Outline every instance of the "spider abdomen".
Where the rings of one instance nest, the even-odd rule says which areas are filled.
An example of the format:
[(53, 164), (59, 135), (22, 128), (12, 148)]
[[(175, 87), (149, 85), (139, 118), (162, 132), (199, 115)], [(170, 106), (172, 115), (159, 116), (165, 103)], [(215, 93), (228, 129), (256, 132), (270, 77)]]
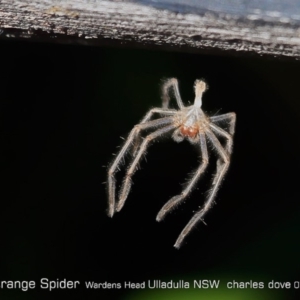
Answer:
[(187, 137), (194, 138), (198, 135), (199, 131), (199, 126), (189, 126), (183, 125), (180, 127), (180, 131), (183, 136)]

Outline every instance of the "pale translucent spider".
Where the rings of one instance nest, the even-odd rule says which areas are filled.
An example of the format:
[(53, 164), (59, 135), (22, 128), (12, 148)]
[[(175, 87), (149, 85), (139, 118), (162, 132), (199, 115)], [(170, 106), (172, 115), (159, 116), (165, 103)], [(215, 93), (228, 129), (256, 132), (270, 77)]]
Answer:
[[(219, 157), (216, 164), (217, 169), (213, 179), (212, 185), (207, 198), (202, 208), (197, 211), (182, 231), (173, 247), (179, 248), (187, 235), (196, 224), (197, 222), (202, 221), (205, 214), (211, 207), (216, 196), (217, 192), (229, 166), (233, 143), (233, 139), (236, 117), (235, 113), (228, 113), (216, 116), (209, 117), (201, 110), (202, 100), (202, 95), (206, 89), (206, 83), (201, 80), (196, 80), (194, 85), (195, 93), (194, 105), (185, 107), (180, 96), (177, 79), (173, 78), (168, 80), (163, 84), (162, 95), (163, 103), (162, 108), (154, 108), (149, 111), (139, 124), (135, 125), (117, 156), (111, 165), (108, 172), (108, 214), (111, 218), (115, 211), (120, 211), (124, 204), (130, 191), (132, 183), (132, 176), (136, 172), (139, 162), (150, 143), (157, 138), (166, 135), (171, 132), (173, 138), (176, 142), (180, 142), (186, 139), (201, 150), (201, 163), (196, 171), (181, 193), (171, 198), (162, 208), (155, 219), (160, 222), (173, 208), (182, 203), (195, 186), (200, 177), (204, 172), (208, 164), (208, 159), (207, 140), (211, 143), (213, 149)], [(126, 154), (130, 154), (132, 158), (123, 181), (119, 194), (119, 200), (115, 202), (116, 192), (116, 183), (115, 174), (118, 170)], [(169, 94), (170, 87), (173, 89), (179, 110), (172, 109), (168, 108), (170, 99)], [(141, 133), (146, 130), (156, 129), (142, 139)], [(215, 124), (227, 122), (226, 131)], [(221, 144), (216, 136), (222, 137), (225, 141), (224, 145)], [(154, 114), (159, 114), (161, 118), (151, 120)]]

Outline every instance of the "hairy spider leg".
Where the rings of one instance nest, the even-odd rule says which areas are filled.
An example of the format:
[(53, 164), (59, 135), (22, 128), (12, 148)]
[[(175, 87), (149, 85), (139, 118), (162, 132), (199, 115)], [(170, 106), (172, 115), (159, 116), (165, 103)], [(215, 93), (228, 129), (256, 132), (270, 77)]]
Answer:
[(165, 82), (162, 87), (162, 96), (163, 104), (162, 102), (163, 108), (168, 108), (169, 106), (170, 99), (169, 92), (170, 88), (173, 88), (174, 94), (179, 108), (182, 109), (184, 108), (184, 105), (180, 95), (178, 84), (178, 82), (176, 78), (171, 78), (166, 81)]
[(165, 215), (178, 205), (185, 200), (185, 199), (195, 186), (197, 182), (200, 178), (201, 176), (204, 172), (208, 164), (208, 153), (207, 149), (206, 138), (204, 133), (200, 132), (199, 134), (200, 148), (202, 155), (202, 159), (201, 163), (199, 167), (192, 178), (188, 183), (186, 187), (182, 192), (180, 195), (177, 195), (171, 198), (162, 208), (159, 212), (156, 218), (157, 221), (161, 221), (165, 216)]
[(237, 115), (233, 112), (224, 114), (221, 115), (209, 117), (212, 122), (219, 122), (229, 120), (229, 125), (230, 125), (229, 129), (229, 133), (232, 135), (233, 135), (235, 131), (236, 116)]
[(213, 132), (220, 136), (224, 137), (226, 140), (225, 146), (224, 148), (226, 151), (229, 156), (232, 152), (233, 140), (232, 135), (227, 132), (223, 129), (216, 125), (212, 123), (209, 124), (209, 125)]
[(220, 167), (215, 176), (217, 180), (214, 180), (215, 184), (211, 190), (209, 194), (208, 198), (204, 204), (203, 208), (202, 208), (197, 212), (194, 215), (182, 231), (179, 236), (174, 246), (174, 247), (179, 249), (185, 237), (189, 234), (191, 230), (199, 221), (203, 221), (202, 219), (203, 217), (211, 207), (214, 199), (217, 193), (219, 187), (225, 174), (228, 169), (230, 160), (228, 154), (214, 134), (207, 128), (206, 135), (209, 140), (210, 140), (213, 145), (216, 152), (221, 156), (223, 163)]
[[(154, 108), (147, 113), (140, 123), (141, 124), (148, 122), (153, 116), (155, 114), (159, 114), (163, 116), (170, 116), (174, 115), (177, 111), (173, 109)], [(132, 156), (135, 157), (142, 142), (142, 138), (141, 135), (136, 135), (132, 142), (133, 146), (131, 152)]]
[(109, 205), (108, 210), (108, 214), (111, 218), (113, 216), (115, 209), (115, 203), (116, 183), (115, 174), (118, 170), (118, 168), (121, 163), (123, 158), (131, 147), (134, 140), (137, 135), (139, 135), (141, 130), (150, 129), (169, 124), (173, 121), (171, 117), (166, 117), (150, 121), (137, 125), (133, 128), (124, 144), (113, 163), (110, 167), (108, 173), (108, 199)]
[[(215, 124), (211, 123), (210, 126), (214, 132), (226, 138), (225, 150), (226, 150), (229, 156), (230, 156), (232, 152), (233, 140), (233, 136), (235, 132), (236, 113), (228, 113), (223, 115), (215, 116), (211, 117), (210, 120), (214, 122), (227, 121), (229, 120), (229, 134), (224, 130), (219, 127)], [(217, 159), (217, 170), (218, 170), (221, 164), (221, 159)], [(214, 185), (215, 183), (215, 179), (212, 183)]]
[[(146, 136), (137, 154), (130, 165), (124, 178), (123, 184), (119, 195), (119, 200), (116, 207), (116, 210), (119, 211), (121, 210), (126, 200), (131, 188), (132, 183), (131, 179), (133, 175), (137, 169), (137, 166), (142, 156), (145, 152), (148, 146), (149, 142), (160, 136), (161, 136), (175, 128), (177, 128), (176, 127), (177, 126), (174, 124), (167, 126), (160, 129)], [(169, 118), (171, 124), (173, 122), (172, 118)]]

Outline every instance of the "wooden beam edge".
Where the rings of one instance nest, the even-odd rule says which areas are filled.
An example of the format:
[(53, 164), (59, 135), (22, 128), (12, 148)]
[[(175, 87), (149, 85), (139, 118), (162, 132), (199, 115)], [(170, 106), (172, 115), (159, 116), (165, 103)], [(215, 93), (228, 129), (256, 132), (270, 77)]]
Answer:
[(68, 0), (57, 2), (46, 0), (39, 1), (17, 0), (2, 0), (0, 8), (0, 38), (5, 39), (17, 38), (36, 39), (42, 38), (51, 41), (68, 41), (72, 43), (90, 44), (94, 45), (112, 42), (121, 44), (130, 43), (163, 47), (171, 47), (175, 49), (190, 49), (194, 51), (209, 49), (215, 49), (229, 51), (255, 53), (259, 55), (266, 55), (292, 57), (298, 59), (300, 55), (300, 28), (296, 24), (291, 25), (285, 22), (275, 22), (253, 19), (253, 16), (241, 19), (230, 16), (206, 12), (202, 14), (183, 14), (130, 2)]

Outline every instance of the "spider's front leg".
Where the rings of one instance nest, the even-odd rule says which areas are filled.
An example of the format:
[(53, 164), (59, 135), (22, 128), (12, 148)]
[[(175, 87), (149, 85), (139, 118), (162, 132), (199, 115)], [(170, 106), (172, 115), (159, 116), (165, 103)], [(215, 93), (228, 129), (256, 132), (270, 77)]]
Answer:
[(145, 152), (150, 142), (151, 141), (158, 137), (162, 136), (170, 131), (175, 128), (176, 128), (176, 125), (170, 123), (174, 123), (172, 118), (164, 118), (169, 120), (169, 122), (164, 125), (171, 124), (171, 125), (161, 128), (145, 137), (143, 142), (140, 147), (138, 152), (134, 158), (128, 169), (124, 179), (123, 184), (120, 191), (119, 200), (116, 207), (116, 210), (119, 211), (121, 210), (126, 200), (131, 188), (132, 183), (131, 179), (137, 168), (137, 166), (141, 158)]
[(171, 78), (167, 80), (166, 80), (163, 85), (162, 88), (162, 92), (163, 108), (167, 109), (169, 106), (170, 99), (169, 92), (170, 88), (173, 88), (174, 93), (177, 103), (178, 107), (181, 109), (185, 108), (184, 107), (180, 94), (178, 84), (178, 82), (176, 78)]
[(224, 149), (219, 141), (213, 133), (207, 128), (206, 135), (213, 145), (215, 150), (221, 157), (222, 163), (217, 170), (214, 180), (215, 183), (209, 194), (208, 198), (204, 204), (203, 208), (202, 208), (197, 212), (194, 215), (187, 225), (185, 227), (179, 236), (174, 246), (174, 247), (179, 249), (184, 239), (191, 230), (199, 221), (203, 221), (204, 216), (211, 207), (213, 203), (215, 197), (222, 181), (228, 169), (230, 162), (230, 158), (226, 150)]
[[(133, 128), (123, 146), (112, 164), (109, 169), (108, 174), (108, 214), (111, 218), (113, 216), (115, 209), (115, 204), (116, 182), (115, 175), (124, 157), (129, 150), (132, 146), (133, 142), (137, 136), (139, 136), (141, 131), (146, 129), (157, 128), (157, 127), (169, 124), (172, 122), (172, 118), (166, 117), (167, 118), (162, 118), (138, 124)], [(151, 116), (149, 111), (149, 117)], [(146, 119), (147, 115), (146, 116), (144, 119)]]
[[(178, 82), (176, 78), (170, 78), (165, 81), (162, 87), (162, 107), (161, 109), (157, 108), (152, 109), (149, 111), (141, 122), (141, 123), (145, 123), (146, 122), (152, 118), (153, 114), (157, 113), (161, 115), (168, 116), (172, 115), (176, 113), (176, 110), (172, 109), (169, 109), (170, 96), (169, 93), (171, 88), (173, 90), (176, 101), (179, 108), (181, 109), (185, 108), (181, 98), (178, 85)], [(132, 153), (133, 157), (135, 156), (141, 144), (142, 140), (143, 139), (139, 136), (138, 136), (134, 139), (133, 144)]]
[(180, 195), (175, 196), (168, 201), (162, 208), (159, 212), (156, 218), (157, 221), (161, 221), (165, 216), (165, 215), (182, 202), (184, 201), (187, 196), (191, 191), (194, 187), (201, 176), (204, 172), (208, 164), (208, 154), (206, 141), (205, 134), (203, 133), (199, 133), (200, 149), (201, 149), (202, 157), (202, 161), (198, 169), (195, 173), (194, 175)]

